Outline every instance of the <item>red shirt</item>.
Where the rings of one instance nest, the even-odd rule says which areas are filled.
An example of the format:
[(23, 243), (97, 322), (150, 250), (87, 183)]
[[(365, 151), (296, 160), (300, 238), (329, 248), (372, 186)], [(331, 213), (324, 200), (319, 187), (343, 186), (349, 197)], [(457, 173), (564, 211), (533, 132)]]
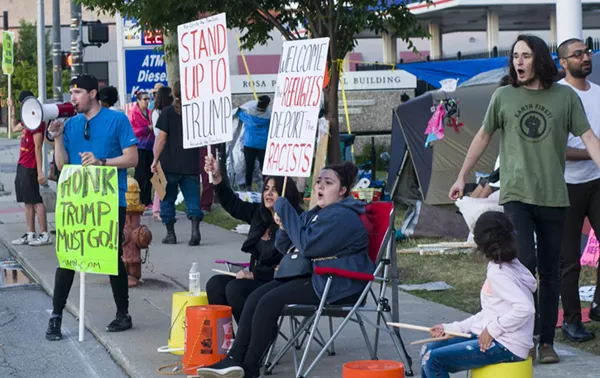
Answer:
[(28, 129), (24, 127), (23, 129), (20, 146), (20, 156), (18, 161), (18, 165), (21, 165), (27, 168), (31, 168), (33, 169), (37, 168), (37, 163), (35, 155), (35, 145), (33, 135), (39, 133), (45, 133), (45, 123), (42, 123), (40, 127), (36, 130), (32, 132)]

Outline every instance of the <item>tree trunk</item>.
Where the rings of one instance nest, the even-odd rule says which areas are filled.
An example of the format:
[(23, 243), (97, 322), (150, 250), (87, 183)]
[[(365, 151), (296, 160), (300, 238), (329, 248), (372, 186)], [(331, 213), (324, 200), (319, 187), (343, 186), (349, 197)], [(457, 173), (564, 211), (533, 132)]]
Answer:
[(164, 36), (164, 40), (165, 56), (167, 76), (168, 85), (172, 88), (176, 81), (180, 80), (179, 62), (177, 46), (178, 47), (177, 35), (177, 31), (168, 33)]
[(328, 144), (328, 160), (329, 164), (337, 164), (341, 162), (340, 138), (339, 125), (338, 102), (339, 72), (337, 68), (337, 63), (333, 58), (332, 60), (329, 71), (331, 74), (331, 78), (326, 93), (325, 102), (325, 106), (327, 110), (326, 117), (330, 123), (329, 131), (330, 137)]

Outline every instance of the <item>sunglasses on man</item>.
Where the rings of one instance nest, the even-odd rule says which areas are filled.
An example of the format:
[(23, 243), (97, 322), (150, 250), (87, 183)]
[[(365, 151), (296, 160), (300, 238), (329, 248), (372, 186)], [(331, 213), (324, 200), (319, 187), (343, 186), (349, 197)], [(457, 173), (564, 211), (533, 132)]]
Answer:
[(570, 55), (563, 58), (565, 59), (569, 59), (571, 58), (582, 59), (585, 53), (588, 57), (592, 56), (593, 52), (593, 50), (589, 48), (581, 50), (576, 50)]

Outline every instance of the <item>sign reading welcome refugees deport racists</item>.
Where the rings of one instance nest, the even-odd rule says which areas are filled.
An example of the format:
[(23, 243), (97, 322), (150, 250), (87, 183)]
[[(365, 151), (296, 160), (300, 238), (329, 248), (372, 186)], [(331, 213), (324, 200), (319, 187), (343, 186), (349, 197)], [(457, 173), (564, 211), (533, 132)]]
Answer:
[(329, 46), (329, 38), (314, 39), (293, 41), (284, 41), (277, 79), (275, 98), (273, 102), (269, 133), (262, 175), (301, 177), (310, 177), (315, 147), (319, 112), (321, 107), (324, 78)]

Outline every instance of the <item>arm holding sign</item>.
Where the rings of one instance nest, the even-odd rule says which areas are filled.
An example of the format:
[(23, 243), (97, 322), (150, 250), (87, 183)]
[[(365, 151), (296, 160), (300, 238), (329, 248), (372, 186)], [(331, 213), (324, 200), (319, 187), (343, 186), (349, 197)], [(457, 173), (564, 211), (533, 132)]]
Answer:
[(151, 171), (156, 174), (156, 167), (159, 161), (160, 155), (162, 154), (167, 138), (167, 134), (162, 130), (160, 130), (154, 146), (154, 159), (151, 166)]
[(24, 129), (23, 128), (22, 124), (15, 117), (15, 110), (14, 103), (12, 99), (8, 99), (7, 105), (11, 110), (10, 114), (11, 116), (11, 120), (10, 118), (9, 123), (11, 126), (11, 131), (16, 133), (20, 132)]
[(159, 116), (155, 126), (159, 131), (156, 137), (156, 141), (153, 149), (154, 159), (151, 166), (151, 171), (156, 174), (156, 167), (159, 161), (160, 156), (164, 149), (167, 139), (169, 131), (169, 124), (167, 115), (168, 111), (162, 111)]

